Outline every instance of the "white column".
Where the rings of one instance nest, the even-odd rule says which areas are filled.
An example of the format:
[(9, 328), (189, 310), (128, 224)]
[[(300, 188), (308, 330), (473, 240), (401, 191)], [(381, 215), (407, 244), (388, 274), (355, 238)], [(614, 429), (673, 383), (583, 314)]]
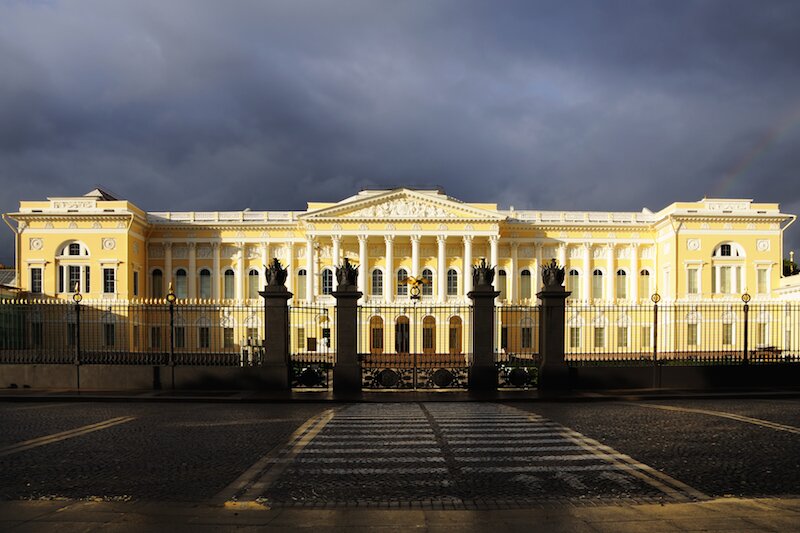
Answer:
[(283, 268), (287, 268), (287, 273), (286, 286), (288, 291), (293, 293), (296, 292), (293, 285), (295, 278), (293, 271), (296, 267), (294, 264), (294, 245), (292, 241), (287, 241), (284, 246), (283, 251)]
[[(172, 243), (170, 242), (163, 243), (164, 251), (164, 263), (165, 267), (164, 278), (164, 294), (159, 297), (164, 297), (168, 290), (170, 283), (172, 283)], [(72, 288), (68, 289), (72, 291)], [(82, 278), (86, 276), (82, 276)]]
[[(533, 298), (538, 291), (539, 293), (539, 287), (541, 282), (542, 256), (542, 243), (537, 242), (535, 245), (535, 266), (532, 273), (532, 289), (533, 295), (529, 297)], [(564, 264), (558, 265), (563, 268)]]
[(606, 285), (607, 294), (606, 299), (612, 301), (616, 299), (615, 286), (616, 277), (615, 262), (615, 244), (609, 244), (607, 248), (607, 261), (608, 279)]
[[(496, 268), (498, 261), (498, 252), (499, 236), (494, 235), (489, 237), (490, 245), (490, 267)], [(497, 274), (497, 272), (494, 273)]]
[(321, 279), (320, 272), (320, 256), (319, 243), (314, 240), (311, 261), (312, 283), (313, 299), (315, 302), (320, 294), (320, 283)]
[(638, 303), (639, 296), (638, 292), (640, 275), (639, 274), (638, 256), (639, 252), (638, 248), (638, 244), (635, 243), (630, 246), (631, 249), (630, 254), (630, 264), (631, 272), (629, 290), (630, 298), (634, 303)]
[(715, 273), (714, 293), (715, 293), (719, 294), (720, 290), (721, 282), (720, 278), (721, 278), (720, 274), (721, 270), (719, 265), (715, 265), (714, 267)]
[(313, 257), (314, 252), (313, 243), (314, 245), (313, 239), (309, 238), (306, 241), (306, 248), (305, 252), (306, 262), (306, 285), (305, 292), (307, 301), (312, 301), (314, 288)]
[(586, 243), (584, 246), (583, 255), (584, 269), (583, 284), (582, 289), (583, 299), (590, 300), (594, 297), (591, 293), (591, 282), (592, 278), (591, 261), (591, 252), (592, 248), (590, 244)]
[(446, 272), (447, 268), (446, 253), (446, 242), (447, 236), (441, 235), (436, 237), (438, 246), (437, 255), (438, 282), (437, 283), (437, 302), (444, 303), (446, 299)]
[(518, 242), (511, 242), (511, 272), (508, 278), (510, 285), (510, 301), (513, 303), (518, 303), (518, 273)]
[(212, 297), (215, 301), (220, 299), (220, 242), (211, 242), (213, 256), (212, 275)]
[(270, 259), (269, 256), (269, 243), (263, 241), (261, 248), (261, 255), (262, 269), (259, 269), (261, 273), (260, 276), (260, 284), (261, 288), (265, 287), (266, 283), (266, 270), (269, 266)]
[(239, 253), (237, 262), (238, 276), (236, 287), (236, 294), (237, 300), (242, 301), (245, 297), (245, 282), (246, 274), (244, 271), (246, 248), (245, 243), (241, 242), (236, 244), (239, 248)]
[(187, 243), (188, 251), (188, 271), (187, 275), (188, 285), (188, 298), (192, 299), (197, 297), (197, 283), (198, 285), (196, 262), (196, 243), (194, 242)]
[[(559, 267), (565, 268), (567, 261), (566, 245), (562, 243), (558, 247), (557, 254), (558, 256), (557, 261)], [(568, 271), (566, 273), (568, 276)]]
[(420, 236), (416, 235), (412, 235), (410, 238), (412, 247), (411, 270), (411, 277), (416, 278), (420, 275), (419, 267), (420, 251)]
[(463, 237), (464, 248), (463, 261), (463, 271), (462, 282), (464, 297), (466, 301), (468, 293), (472, 290), (472, 242), (473, 238), (470, 234)]
[(341, 263), (340, 258), (341, 252), (340, 254), (341, 246), (341, 238), (335, 235), (331, 237), (332, 241), (332, 263), (334, 267), (338, 267)]
[[(358, 283), (358, 289), (365, 297), (367, 294), (367, 269), (368, 267), (367, 244), (368, 243), (366, 234), (358, 236), (359, 248), (359, 260)], [(363, 296), (361, 300), (362, 301), (366, 300)]]
[(384, 276), (384, 299), (387, 303), (391, 303), (394, 299), (394, 285), (395, 277), (394, 270), (393, 245), (394, 235), (384, 235), (385, 243), (385, 260), (386, 264)]

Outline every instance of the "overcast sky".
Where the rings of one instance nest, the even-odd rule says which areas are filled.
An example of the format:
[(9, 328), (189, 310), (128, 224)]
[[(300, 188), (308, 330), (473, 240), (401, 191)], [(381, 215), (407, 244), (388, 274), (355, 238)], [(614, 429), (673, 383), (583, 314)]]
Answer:
[[(609, 1), (333, 1), (32, 1), (0, 0), (0, 212), (15, 211), (18, 201), (80, 195), (100, 185), (148, 210), (304, 210), (306, 201), (336, 201), (367, 187), (440, 185), (455, 198), (535, 209), (655, 211), (672, 202), (722, 196), (780, 203), (785, 212), (800, 214), (800, 2), (796, 0)], [(0, 262), (13, 261), (13, 233), (5, 227), (0, 234)], [(800, 230), (791, 228), (786, 245), (800, 250)]]

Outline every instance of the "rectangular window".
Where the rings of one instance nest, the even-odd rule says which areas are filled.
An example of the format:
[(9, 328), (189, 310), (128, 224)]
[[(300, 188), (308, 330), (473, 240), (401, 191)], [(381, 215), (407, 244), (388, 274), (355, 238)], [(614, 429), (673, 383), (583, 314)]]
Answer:
[(210, 328), (206, 326), (201, 326), (199, 329), (199, 347), (206, 349), (210, 347)]
[(90, 267), (85, 265), (84, 270), (84, 275), (85, 279), (84, 290), (85, 293), (89, 293), (91, 291), (90, 278), (91, 280), (90, 271)]
[(689, 323), (691, 324), (687, 324), (687, 346), (698, 346), (698, 325), (693, 323)]
[(31, 288), (31, 293), (38, 294), (42, 293), (42, 269), (37, 267), (38, 268), (31, 268), (30, 272), (31, 280), (30, 286)]
[(603, 278), (602, 274), (594, 274), (592, 277), (592, 298), (597, 299), (603, 299)]
[(68, 285), (67, 292), (75, 292), (76, 290), (80, 291), (80, 266), (69, 266), (68, 269), (69, 274), (68, 281)]
[(767, 269), (757, 269), (757, 294), (767, 294)]
[(161, 348), (161, 326), (154, 326), (150, 328), (150, 347), (157, 349)]
[(298, 350), (301, 351), (305, 348), (305, 329), (303, 328), (297, 328), (296, 341), (296, 345)]
[(33, 347), (41, 347), (43, 343), (43, 322), (31, 322), (31, 339)]
[(447, 275), (447, 296), (458, 296), (458, 282), (457, 273), (450, 271)]
[(529, 350), (532, 348), (532, 327), (528, 326), (521, 327), (521, 348)]
[(759, 347), (763, 347), (768, 345), (766, 332), (766, 328), (767, 324), (765, 323), (756, 323), (756, 345)]
[(371, 350), (375, 353), (379, 353), (379, 351), (383, 350), (383, 328), (374, 326), (371, 332)]
[(698, 294), (699, 290), (698, 281), (698, 269), (694, 268), (687, 269), (687, 294)]
[(642, 348), (651, 348), (651, 326), (641, 326), (641, 344)]
[(733, 329), (732, 324), (728, 323), (722, 324), (722, 345), (733, 345)]
[(224, 281), (223, 290), (223, 299), (235, 299), (235, 277), (232, 271), (228, 271), (223, 277)]
[(720, 268), (720, 281), (719, 279), (720, 287), (720, 292), (723, 294), (731, 294), (732, 290), (731, 281), (731, 272), (732, 270), (730, 266), (724, 266)]
[(132, 335), (133, 339), (132, 338), (134, 348), (138, 348), (139, 346), (139, 337), (140, 327), (137, 325), (133, 325), (132, 331)]
[(233, 328), (229, 327), (225, 327), (223, 330), (223, 348), (234, 348), (234, 332)]
[(508, 351), (508, 329), (506, 326), (502, 326), (501, 329), (501, 349), (504, 351)]
[(297, 288), (295, 296), (295, 301), (300, 300), (306, 300), (306, 270), (299, 270), (297, 278)]
[(106, 294), (113, 294), (116, 292), (115, 273), (115, 269), (111, 268), (103, 268), (103, 292)]
[(105, 323), (104, 326), (104, 339), (106, 347), (113, 347), (115, 344), (115, 324), (111, 323)]
[(175, 348), (185, 348), (186, 344), (185, 327), (183, 326), (179, 326), (174, 328), (174, 336)]
[(616, 278), (616, 299), (627, 299), (627, 275), (622, 275), (618, 274)]
[(317, 338), (315, 337), (308, 337), (307, 340), (306, 344), (306, 348), (307, 352), (316, 352), (317, 350)]
[(64, 268), (66, 268), (62, 266), (58, 268), (58, 272), (57, 289), (58, 293), (62, 293), (65, 292), (64, 283), (65, 282), (64, 275)]
[(581, 333), (579, 327), (570, 327), (570, 348), (581, 348)]
[(258, 345), (259, 341), (258, 328), (247, 328), (246, 332), (248, 345)]
[(133, 272), (133, 296), (138, 296), (139, 294), (139, 272)]
[(628, 327), (624, 326), (617, 326), (617, 348), (628, 348)]
[(605, 327), (594, 327), (594, 349), (601, 349), (605, 348)]

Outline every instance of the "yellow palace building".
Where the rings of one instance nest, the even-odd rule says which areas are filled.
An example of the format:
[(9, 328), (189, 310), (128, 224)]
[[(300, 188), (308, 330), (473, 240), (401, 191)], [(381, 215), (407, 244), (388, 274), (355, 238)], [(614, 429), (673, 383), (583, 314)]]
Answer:
[(33, 297), (70, 297), (76, 287), (86, 298), (123, 300), (162, 297), (171, 282), (179, 298), (240, 301), (258, 298), (258, 291), (264, 284), (264, 267), (273, 256), (289, 267), (288, 287), (297, 302), (333, 303), (335, 268), (345, 258), (360, 266), (358, 282), (366, 303), (399, 302), (408, 299), (407, 276), (426, 278), (421, 300), (433, 303), (464, 303), (471, 288), (470, 266), (483, 258), (497, 267), (496, 289), (500, 291), (499, 304), (535, 302), (541, 265), (553, 258), (567, 269), (566, 284), (573, 302), (640, 303), (657, 291), (664, 301), (714, 301), (739, 298), (746, 290), (757, 300), (775, 297), (781, 280), (782, 233), (797, 217), (781, 213), (778, 204), (756, 203), (751, 200), (713, 199), (674, 203), (657, 212), (590, 212), (499, 209), (496, 203), (464, 203), (437, 190), (366, 190), (336, 203), (309, 202), (306, 211), (146, 212), (97, 188), (84, 196), (20, 202), (19, 210), (3, 217), (16, 234), (16, 268), (19, 287)]
[(178, 298), (238, 301), (256, 300), (265, 282), (264, 267), (273, 256), (289, 267), (288, 287), (298, 302), (334, 303), (330, 294), (335, 288), (335, 267), (345, 258), (360, 266), (358, 283), (365, 303), (399, 303), (408, 299), (407, 277), (424, 278), (422, 302), (464, 304), (471, 289), (471, 266), (482, 258), (497, 266), (496, 286), (499, 305), (535, 303), (541, 265), (553, 258), (567, 269), (566, 283), (573, 303), (641, 304), (657, 291), (664, 301), (736, 301), (747, 290), (756, 302), (780, 296), (783, 232), (797, 217), (782, 213), (777, 203), (757, 203), (747, 199), (705, 199), (695, 202), (676, 202), (656, 212), (587, 212), (499, 209), (496, 203), (463, 203), (439, 190), (365, 190), (335, 203), (309, 202), (306, 211), (149, 212), (96, 188), (84, 196), (20, 202), (18, 211), (3, 216), (16, 235), (17, 284), (31, 297), (69, 298), (76, 288), (88, 299), (123, 300), (163, 297), (172, 282)]

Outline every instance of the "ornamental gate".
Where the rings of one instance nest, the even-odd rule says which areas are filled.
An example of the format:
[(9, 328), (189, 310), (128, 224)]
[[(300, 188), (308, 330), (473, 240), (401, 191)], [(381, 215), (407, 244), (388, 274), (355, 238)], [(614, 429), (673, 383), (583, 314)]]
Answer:
[(464, 305), (437, 305), (418, 301), (402, 305), (364, 305), (359, 308), (358, 347), (362, 370), (362, 388), (372, 390), (466, 389), (468, 385), (469, 369), (471, 363), (472, 343), (471, 335), (472, 307)]

